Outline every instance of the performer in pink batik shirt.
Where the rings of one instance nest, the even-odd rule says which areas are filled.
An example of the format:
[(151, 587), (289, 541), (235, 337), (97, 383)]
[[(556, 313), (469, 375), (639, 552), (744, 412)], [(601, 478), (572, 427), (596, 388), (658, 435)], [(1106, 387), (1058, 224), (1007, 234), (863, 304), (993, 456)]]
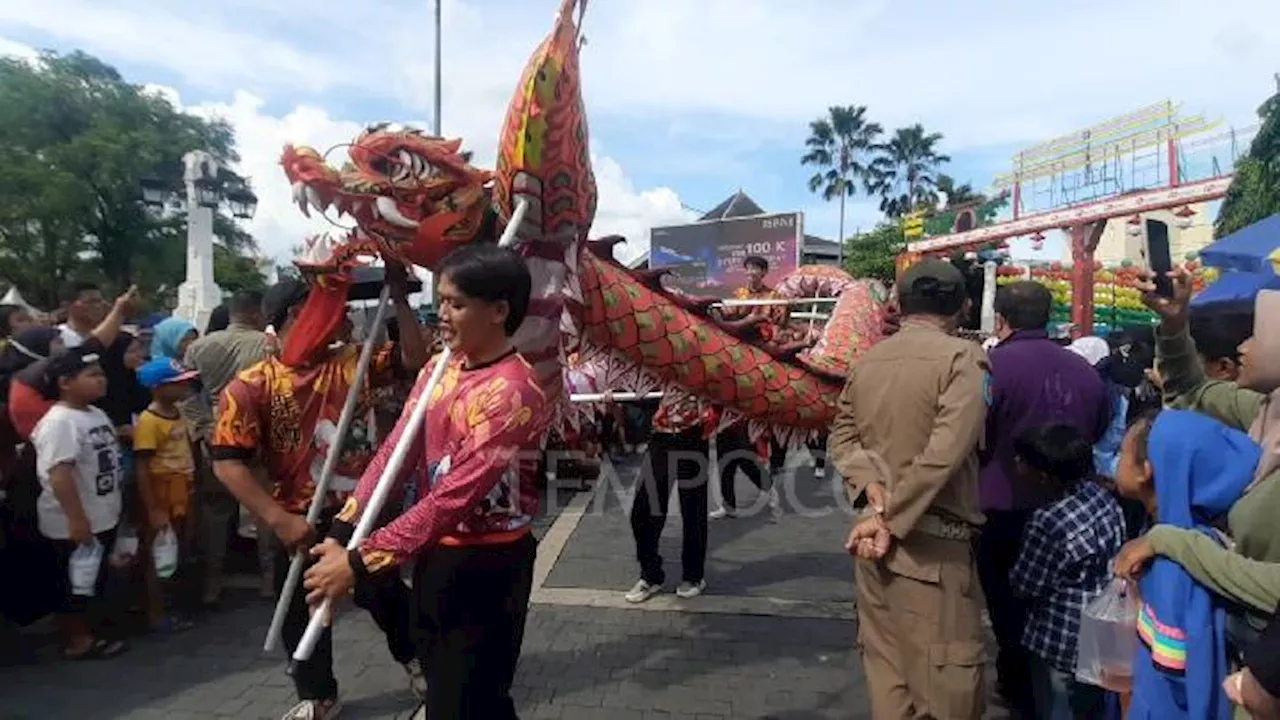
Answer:
[[(521, 646), (531, 587), (536, 547), (531, 524), (538, 508), (537, 459), (549, 422), (549, 410), (531, 367), (512, 347), (510, 339), (523, 320), (529, 303), (531, 278), (523, 260), (511, 251), (486, 244), (459, 248), (442, 262), (439, 272), (440, 331), (455, 355), (429, 398), (420, 398), (433, 364), (423, 370), (398, 423), (337, 518), (327, 540), (312, 551), (319, 559), (303, 578), (313, 607), (327, 598), (336, 600), (354, 589), (357, 599), (372, 579), (415, 560), (413, 591), (420, 619), (418, 652), (427, 678), (426, 715), (434, 720), (509, 720), (517, 717), (509, 692)], [(349, 553), (344, 548), (415, 406), (420, 400), (428, 403), (423, 437), (417, 438), (396, 481), (407, 509)], [(424, 478), (422, 487), (404, 489), (407, 477)]]

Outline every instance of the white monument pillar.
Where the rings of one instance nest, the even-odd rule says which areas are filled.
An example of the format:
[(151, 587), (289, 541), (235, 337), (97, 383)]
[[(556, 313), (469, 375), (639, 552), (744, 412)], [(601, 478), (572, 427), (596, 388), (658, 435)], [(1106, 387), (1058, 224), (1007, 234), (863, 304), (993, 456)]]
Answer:
[(989, 334), (995, 332), (995, 318), (994, 301), (997, 288), (998, 277), (997, 272), (998, 266), (995, 261), (986, 261), (983, 266), (984, 280), (980, 318), (980, 331)]
[(173, 315), (193, 323), (203, 332), (212, 310), (222, 303), (222, 291), (214, 281), (213, 236), (213, 221), (217, 201), (201, 190), (197, 180), (217, 181), (219, 167), (214, 157), (205, 151), (192, 151), (183, 156), (188, 225), (186, 267), (186, 280), (179, 286), (177, 306)]

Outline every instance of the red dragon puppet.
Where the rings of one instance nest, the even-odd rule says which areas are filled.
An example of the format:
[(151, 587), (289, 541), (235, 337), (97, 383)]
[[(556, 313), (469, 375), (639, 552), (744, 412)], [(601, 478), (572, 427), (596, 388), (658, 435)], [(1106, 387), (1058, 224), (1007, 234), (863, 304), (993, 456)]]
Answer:
[[(348, 164), (334, 169), (314, 149), (287, 147), (281, 161), (302, 210), (332, 211), (353, 219), (361, 238), (385, 254), (430, 268), (452, 249), (468, 242), (491, 242), (523, 203), (528, 207), (516, 232), (535, 281), (530, 313), (515, 339), (551, 398), (565, 399), (564, 359), (572, 353), (597, 373), (596, 385), (616, 391), (693, 393), (725, 409), (724, 422), (746, 416), (755, 432), (770, 430), (783, 440), (795, 441), (830, 426), (840, 385), (852, 362), (880, 337), (886, 291), (878, 282), (857, 280), (834, 268), (802, 267), (775, 288), (786, 298), (839, 297), (831, 316), (813, 342), (763, 343), (757, 319), (723, 322), (712, 309), (715, 299), (690, 297), (663, 289), (660, 272), (631, 272), (613, 259), (611, 249), (621, 238), (587, 242), (598, 199), (589, 153), (589, 132), (581, 90), (579, 63), (582, 0), (562, 0), (551, 33), (535, 50), (516, 87), (499, 137), (496, 170), (492, 174), (470, 166), (458, 142), (386, 125), (371, 127), (350, 143)], [(562, 418), (573, 424), (577, 414), (565, 412)]]

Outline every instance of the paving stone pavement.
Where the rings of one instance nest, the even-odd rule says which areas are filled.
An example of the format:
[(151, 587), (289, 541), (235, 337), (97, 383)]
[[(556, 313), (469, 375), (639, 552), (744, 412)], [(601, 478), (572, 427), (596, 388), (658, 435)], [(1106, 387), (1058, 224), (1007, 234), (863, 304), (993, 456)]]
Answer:
[[(852, 649), (852, 627), (846, 622), (537, 606), (532, 611), (514, 692), (524, 719), (772, 718), (780, 720), (866, 717), (861, 677)], [(180, 638), (138, 640), (129, 654), (111, 661), (71, 663), (53, 661), (0, 671), (0, 718), (7, 720), (60, 720), (64, 718), (191, 719), (233, 718), (275, 720), (292, 704), (293, 695), (282, 657), (263, 657), (259, 644), (271, 609), (266, 602), (256, 601), (217, 616)], [(340, 617), (336, 642), (336, 667), (346, 706), (343, 718), (385, 720), (408, 717), (414, 710), (403, 670), (392, 661), (374, 625), (361, 613)]]
[[(787, 471), (776, 482), (784, 514), (774, 523), (765, 498), (740, 472), (735, 485), (741, 512), (738, 517), (710, 521), (706, 576), (711, 594), (852, 603), (853, 565), (841, 549), (853, 515), (838, 477), (815, 478), (806, 452), (793, 453)], [(634, 460), (616, 465), (617, 473), (600, 485), (545, 583), (545, 588), (590, 588), (626, 590), (636, 581), (639, 572), (627, 513), (638, 477), (638, 465)], [(681, 523), (674, 491), (672, 507), (660, 545), (670, 583), (680, 579)]]
[[(863, 677), (853, 645), (855, 626), (848, 620), (537, 604), (532, 608), (514, 692), (523, 719), (738, 719), (807, 720), (868, 718)], [(260, 649), (271, 605), (244, 593), (229, 609), (203, 619), (197, 629), (176, 638), (139, 638), (130, 653), (112, 661), (69, 663), (53, 660), (50, 636), (29, 636), (46, 644), (39, 664), (0, 669), (0, 720), (59, 720), (63, 718), (234, 718), (275, 720), (294, 702), (282, 654), (265, 658)], [(709, 575), (714, 593), (852, 602), (848, 558), (835, 551), (848, 520), (835, 514), (803, 517), (793, 511), (774, 525), (763, 515), (713, 523)], [(353, 610), (340, 617), (336, 630), (336, 669), (346, 705), (343, 718), (386, 720), (411, 717), (414, 709), (403, 670), (391, 659), (377, 630), (365, 614)], [(634, 554), (621, 503), (606, 496), (599, 514), (586, 511), (544, 584), (619, 592), (634, 580)], [(795, 500), (811, 508), (823, 503), (824, 484), (798, 479)], [(538, 525), (542, 535), (568, 497), (562, 491)], [(678, 567), (678, 532), (663, 542), (671, 571)], [(620, 488), (633, 482), (635, 463), (620, 465)], [(739, 496), (748, 501), (755, 495), (743, 484)]]

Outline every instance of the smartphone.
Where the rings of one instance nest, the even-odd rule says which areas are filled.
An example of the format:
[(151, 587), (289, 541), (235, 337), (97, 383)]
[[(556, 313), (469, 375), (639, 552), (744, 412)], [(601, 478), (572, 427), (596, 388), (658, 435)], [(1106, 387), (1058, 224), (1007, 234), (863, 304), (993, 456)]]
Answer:
[(1147, 219), (1145, 223), (1146, 245), (1145, 252), (1149, 268), (1155, 275), (1154, 281), (1156, 288), (1156, 293), (1164, 297), (1171, 297), (1173, 293), (1173, 285), (1169, 274), (1173, 269), (1169, 240), (1168, 225), (1162, 221)]

